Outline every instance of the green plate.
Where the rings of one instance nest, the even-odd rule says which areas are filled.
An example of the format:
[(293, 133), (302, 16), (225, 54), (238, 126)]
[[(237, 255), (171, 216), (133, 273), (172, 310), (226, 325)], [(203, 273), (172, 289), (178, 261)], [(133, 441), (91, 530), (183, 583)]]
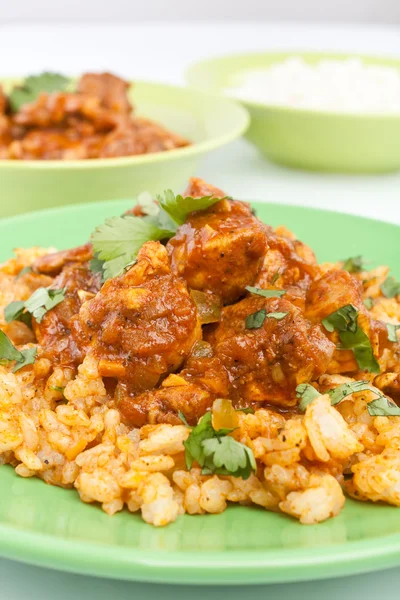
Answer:
[[(193, 142), (191, 146), (170, 151), (116, 158), (62, 161), (30, 161), (0, 160), (0, 178), (1, 186), (0, 217), (12, 215), (29, 211), (75, 203), (133, 197), (142, 191), (147, 190), (154, 194), (168, 188), (181, 189), (191, 175), (197, 173), (202, 160), (207, 153), (235, 139), (244, 133), (249, 123), (248, 113), (242, 106), (229, 99), (208, 95), (198, 91), (168, 85), (134, 81), (130, 97), (137, 114), (156, 121)], [(0, 83), (7, 91), (13, 81), (3, 79)]]
[[(331, 112), (325, 112), (269, 105), (252, 101), (241, 101), (251, 114), (251, 123), (246, 135), (261, 151), (269, 160), (293, 167), (318, 171), (363, 173), (386, 172), (400, 169), (400, 115), (347, 114)], [(194, 65), (187, 70), (187, 80), (192, 88), (215, 93), (223, 93), (226, 88), (236, 85), (247, 72), (282, 61), (291, 56), (301, 56), (307, 63), (314, 64), (324, 58), (343, 59), (358, 56), (368, 64), (379, 64), (400, 67), (400, 59), (394, 59), (352, 55), (324, 53), (293, 52), (240, 54), (205, 60)]]
[[(135, 580), (170, 583), (215, 584), (252, 584), (324, 578), (379, 569), (400, 564), (400, 509), (393, 507), (359, 503), (347, 499), (343, 513), (332, 520), (315, 526), (302, 525), (287, 516), (267, 512), (261, 509), (231, 505), (222, 515), (184, 516), (165, 528), (157, 529), (143, 522), (139, 515), (122, 512), (110, 518), (96, 506), (83, 504), (75, 491), (51, 487), (39, 480), (18, 478), (10, 467), (2, 466), (0, 472), (0, 555), (34, 564), (88, 574)], [(390, 264), (399, 277), (400, 227), (357, 217), (305, 208), (267, 204), (254, 204), (260, 219), (274, 225), (285, 224), (316, 250), (320, 260), (335, 260), (362, 253), (373, 265)], [(131, 203), (119, 201), (69, 207), (33, 213), (0, 221), (0, 260), (9, 257), (13, 247), (57, 244), (62, 249), (85, 241), (93, 228), (106, 217), (122, 213)]]

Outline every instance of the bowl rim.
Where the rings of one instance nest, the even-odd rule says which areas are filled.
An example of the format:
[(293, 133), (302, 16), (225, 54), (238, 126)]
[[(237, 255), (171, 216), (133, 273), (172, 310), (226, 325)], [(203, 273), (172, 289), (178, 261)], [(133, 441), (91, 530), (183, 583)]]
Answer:
[[(400, 56), (384, 56), (353, 52), (317, 51), (311, 51), (295, 49), (291, 50), (279, 50), (246, 52), (226, 54), (194, 62), (185, 69), (185, 80), (191, 89), (199, 89), (198, 72), (202, 72), (204, 68), (208, 68), (217, 63), (223, 63), (243, 59), (266, 57), (276, 57), (278, 62), (286, 58), (295, 57), (319, 59), (347, 59), (356, 58), (371, 64), (396, 67), (400, 70)], [(249, 109), (279, 112), (285, 115), (310, 116), (318, 118), (331, 117), (346, 120), (391, 121), (396, 122), (400, 121), (400, 108), (398, 113), (345, 112), (330, 110), (319, 110), (308, 108), (284, 106), (276, 104), (269, 104), (261, 101), (249, 100), (224, 93), (225, 85), (217, 89), (206, 88), (208, 93), (219, 93), (221, 97), (232, 99)], [(261, 67), (247, 67), (242, 69), (237, 69), (237, 72), (255, 70)]]
[[(206, 153), (230, 142), (244, 134), (250, 125), (250, 116), (246, 108), (237, 100), (218, 94), (208, 93), (190, 87), (140, 79), (129, 79), (130, 84), (172, 90), (188, 95), (199, 95), (203, 98), (212, 101), (225, 103), (226, 109), (232, 112), (236, 111), (236, 125), (228, 132), (184, 147), (171, 150), (129, 156), (102, 158), (66, 160), (59, 159), (53, 160), (42, 160), (0, 159), (0, 169), (9, 168), (15, 170), (23, 169), (46, 170), (54, 170), (59, 169), (68, 170), (131, 166), (164, 162)], [(0, 77), (0, 84), (21, 80), (21, 77)]]

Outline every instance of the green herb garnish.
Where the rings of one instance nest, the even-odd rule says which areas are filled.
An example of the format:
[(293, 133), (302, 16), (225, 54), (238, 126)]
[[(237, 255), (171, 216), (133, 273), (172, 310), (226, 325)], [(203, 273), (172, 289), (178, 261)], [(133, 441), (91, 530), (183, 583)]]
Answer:
[(395, 343), (398, 342), (397, 332), (400, 328), (400, 325), (390, 324), (392, 323), (386, 323), (386, 325), (388, 333), (388, 340)]
[[(118, 217), (109, 218), (93, 232), (91, 239), (97, 261), (93, 265), (94, 269), (102, 268), (105, 279), (112, 278), (122, 274), (127, 267), (134, 264), (138, 253), (143, 244), (151, 240), (156, 241), (167, 240), (175, 234), (179, 226), (184, 223), (187, 217), (192, 212), (206, 209), (222, 199), (210, 196), (198, 198), (175, 196), (171, 190), (167, 190), (162, 197), (158, 197), (159, 206), (155, 205), (157, 212), (151, 210), (152, 214), (147, 213), (144, 217), (133, 217), (129, 215)], [(99, 261), (103, 261), (102, 266)]]
[(267, 289), (263, 289), (256, 287), (250, 286), (246, 286), (247, 287), (245, 289), (249, 292), (253, 294), (258, 295), (265, 297), (280, 297), (286, 294), (286, 290)]
[(49, 93), (63, 91), (69, 86), (70, 80), (62, 75), (55, 73), (45, 72), (39, 75), (26, 77), (22, 84), (14, 87), (9, 95), (9, 100), (12, 110), (15, 112), (19, 111), (23, 105), (34, 102), (43, 91)]
[(383, 294), (386, 298), (393, 298), (399, 295), (400, 295), (400, 282), (396, 281), (395, 277), (389, 276), (391, 277), (387, 277), (380, 287), (381, 290)]
[(296, 397), (300, 400), (299, 404), (299, 408), (303, 413), (306, 409), (307, 405), (313, 402), (313, 400), (321, 395), (311, 384), (302, 383), (296, 387)]
[(37, 350), (35, 347), (20, 351), (16, 349), (5, 333), (0, 330), (0, 364), (6, 364), (12, 361), (16, 362), (13, 372), (15, 372), (27, 365), (32, 364), (35, 360)]
[(363, 300), (363, 302), (365, 307), (369, 310), (373, 307), (373, 299), (369, 297), (368, 297)]
[(247, 317), (245, 321), (245, 325), (246, 329), (256, 329), (260, 328), (263, 324), (266, 318), (273, 318), (277, 320), (281, 320), (289, 313), (285, 312), (274, 312), (268, 313), (264, 308), (260, 310), (251, 314)]
[(21, 277), (29, 273), (33, 272), (33, 270), (31, 266), (26, 266), (16, 275), (15, 280), (17, 280)]
[(245, 414), (255, 414), (255, 412), (253, 408), (251, 407), (240, 407), (235, 409), (237, 413), (238, 412), (242, 412)]
[(271, 283), (272, 285), (276, 282), (280, 275), (279, 271), (276, 271), (271, 280)]
[[(367, 404), (368, 413), (372, 416), (400, 416), (400, 408), (396, 404), (392, 402), (377, 388), (373, 386), (367, 381), (362, 380), (343, 384), (333, 389), (323, 392), (330, 396), (331, 405), (336, 405), (351, 394), (363, 391), (370, 391), (379, 397)], [(301, 398), (299, 405), (299, 409), (304, 412), (308, 404), (321, 395), (311, 384), (302, 384), (296, 387), (297, 398)]]
[(341, 342), (340, 349), (347, 349), (352, 350), (359, 368), (362, 370), (375, 373), (379, 373), (380, 369), (379, 365), (373, 354), (371, 343), (368, 337), (358, 324), (358, 316), (359, 312), (353, 305), (349, 304), (344, 306), (322, 320), (322, 324), (328, 332), (332, 332), (335, 330), (339, 332), (339, 338)]
[(358, 273), (366, 269), (364, 268), (366, 263), (361, 255), (357, 255), (359, 256), (351, 257), (349, 258), (344, 261), (343, 262), (343, 266), (342, 268), (350, 273)]
[[(192, 428), (190, 435), (184, 443), (185, 449), (185, 459), (188, 470), (192, 468), (194, 461), (198, 463), (202, 469), (202, 474), (213, 474), (228, 475), (248, 479), (252, 472), (256, 471), (256, 462), (252, 450), (246, 446), (238, 442), (228, 435), (234, 429), (227, 429), (215, 430), (212, 425), (212, 412), (207, 412), (202, 418), (196, 427)], [(180, 418), (185, 421), (184, 416), (180, 414)]]
[(66, 288), (60, 289), (55, 289), (40, 287), (25, 302), (19, 301), (15, 301), (6, 306), (4, 313), (5, 319), (7, 323), (16, 320), (21, 321), (30, 326), (32, 315), (39, 324), (46, 313), (64, 300)]

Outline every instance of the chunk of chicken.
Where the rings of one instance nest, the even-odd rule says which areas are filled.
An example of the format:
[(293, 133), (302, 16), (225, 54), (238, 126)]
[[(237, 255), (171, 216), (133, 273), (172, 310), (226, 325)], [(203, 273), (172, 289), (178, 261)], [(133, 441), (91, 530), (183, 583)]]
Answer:
[[(383, 322), (373, 320), (364, 305), (361, 285), (351, 274), (343, 270), (330, 270), (312, 284), (307, 295), (306, 302), (305, 316), (314, 324), (320, 323), (324, 318), (346, 305), (351, 304), (359, 310), (358, 324), (369, 337), (375, 357), (379, 358), (388, 344), (387, 330)], [(336, 350), (331, 364), (328, 369), (328, 373), (349, 373), (358, 371), (357, 363), (351, 350)], [(336, 331), (330, 334), (324, 329), (324, 333), (331, 339), (337, 341), (338, 337)]]
[(86, 73), (80, 79), (78, 85), (78, 93), (96, 97), (100, 102), (102, 106), (113, 111), (125, 114), (129, 114), (132, 108), (128, 98), (128, 91), (130, 87), (130, 83), (110, 73), (107, 72), (103, 73)]
[(167, 247), (173, 272), (184, 278), (190, 288), (203, 291), (210, 291), (222, 297), (224, 303), (232, 303), (245, 293), (245, 286), (254, 284), (267, 248), (265, 229), (261, 222), (253, 216), (249, 204), (224, 199), (207, 210), (192, 213), (187, 220), (178, 230), (175, 236), (168, 242)]
[(93, 251), (92, 244), (88, 243), (71, 249), (70, 249), (43, 255), (37, 258), (33, 263), (32, 267), (35, 272), (54, 276), (60, 273), (64, 266), (69, 263), (84, 263), (93, 258)]
[(137, 396), (129, 395), (129, 391), (125, 385), (119, 386), (116, 396), (118, 401), (118, 407), (125, 421), (132, 425), (141, 426), (145, 423), (166, 423), (177, 424), (181, 423), (178, 412), (182, 412), (189, 423), (195, 425), (198, 421), (212, 405), (215, 398), (228, 396), (229, 382), (227, 372), (216, 357), (201, 357), (191, 356), (185, 367), (178, 375), (172, 374), (164, 380), (160, 388), (146, 392)]
[(189, 354), (194, 343), (201, 338), (201, 329), (195, 305), (188, 292), (185, 283), (171, 273), (165, 248), (159, 242), (148, 242), (142, 246), (135, 265), (123, 275), (107, 281), (96, 296), (82, 306), (79, 316), (81, 339), (81, 345), (98, 358), (100, 375), (129, 381), (130, 390), (140, 392), (154, 387), (162, 377), (180, 367), (184, 360)]
[(268, 249), (263, 260), (263, 264), (254, 286), (264, 289), (276, 288), (277, 289), (285, 289), (287, 293), (285, 297), (299, 307), (304, 309), (306, 294), (311, 284), (317, 273), (317, 267), (314, 253), (304, 244), (298, 240), (292, 239), (286, 235), (279, 235), (274, 232), (270, 228), (266, 228), (268, 233), (267, 237)]
[(54, 280), (51, 287), (55, 289), (66, 289), (63, 301), (46, 313), (40, 323), (33, 322), (34, 332), (39, 343), (42, 347), (42, 355), (56, 363), (68, 365), (77, 365), (84, 359), (83, 349), (78, 346), (76, 337), (74, 333), (78, 314), (81, 306), (87, 299), (95, 294), (100, 288), (100, 274), (91, 272), (87, 263), (72, 263), (66, 265), (60, 273)]
[[(297, 402), (295, 389), (298, 384), (311, 381), (326, 371), (334, 350), (334, 344), (327, 339), (319, 326), (313, 326), (302, 316), (301, 311), (290, 302), (282, 298), (265, 298), (254, 295), (223, 309), (221, 322), (206, 338), (212, 345), (216, 355), (228, 372), (232, 389), (230, 397), (245, 405), (253, 401), (264, 402), (284, 407), (295, 406)], [(246, 328), (246, 318), (261, 310), (271, 313), (288, 313), (280, 320), (267, 316), (259, 328)]]

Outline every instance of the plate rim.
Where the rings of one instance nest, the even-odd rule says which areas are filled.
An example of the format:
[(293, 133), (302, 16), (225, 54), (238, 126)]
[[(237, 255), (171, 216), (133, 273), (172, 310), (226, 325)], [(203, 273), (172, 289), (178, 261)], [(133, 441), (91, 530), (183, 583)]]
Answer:
[[(104, 543), (74, 540), (40, 532), (34, 532), (0, 522), (0, 556), (29, 564), (70, 572), (127, 580), (158, 583), (205, 585), (247, 585), (321, 579), (379, 570), (400, 564), (400, 532), (366, 540), (349, 541), (329, 546), (318, 546), (293, 549), (273, 550), (185, 551), (168, 552), (157, 550), (143, 550), (126, 546), (110, 546)], [(132, 202), (131, 198), (98, 202), (49, 208), (0, 219), (0, 227), (56, 215), (61, 212), (74, 213), (89, 210), (95, 215), (96, 205), (108, 209), (124, 202)], [(255, 208), (273, 206), (281, 209), (287, 206), (305, 214), (318, 213), (325, 216), (333, 214), (371, 224), (380, 223), (400, 231), (400, 225), (382, 220), (320, 208), (278, 203), (250, 201)], [(95, 506), (92, 510), (101, 510)]]

